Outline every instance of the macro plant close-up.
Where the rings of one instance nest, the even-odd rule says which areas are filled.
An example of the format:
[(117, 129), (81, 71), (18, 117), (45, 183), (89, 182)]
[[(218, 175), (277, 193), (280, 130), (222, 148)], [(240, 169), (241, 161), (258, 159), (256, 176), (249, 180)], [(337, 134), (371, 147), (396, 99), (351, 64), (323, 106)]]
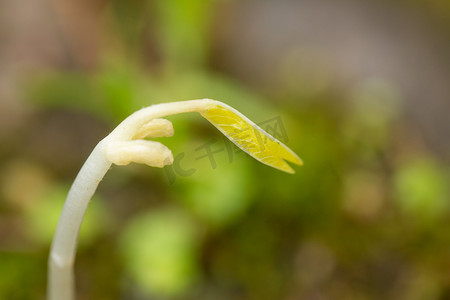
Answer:
[(263, 163), (289, 173), (294, 172), (285, 160), (298, 164), (302, 164), (300, 158), (288, 148), (237, 111), (230, 107), (220, 102), (208, 99), (160, 104), (145, 108), (133, 114), (123, 121), (117, 128), (97, 145), (78, 174), (71, 188), (61, 215), (52, 245), (49, 260), (48, 293), (47, 299), (58, 300), (70, 300), (75, 298), (73, 270), (78, 233), (89, 202), (99, 183), (112, 164), (126, 165), (132, 162), (141, 163), (160, 168), (173, 163), (173, 156), (170, 150), (159, 142), (147, 141), (142, 138), (168, 137), (173, 135), (174, 131), (172, 124), (162, 117), (185, 112), (198, 112), (215, 126), (228, 138), (241, 149)]
[(423, 300), (445, 300), (450, 298), (450, 122), (447, 115), (450, 110), (450, 2), (446, 0), (153, 0), (128, 1), (110, 0), (3, 0), (0, 9), (0, 299), (17, 300), (37, 299), (212, 300)]

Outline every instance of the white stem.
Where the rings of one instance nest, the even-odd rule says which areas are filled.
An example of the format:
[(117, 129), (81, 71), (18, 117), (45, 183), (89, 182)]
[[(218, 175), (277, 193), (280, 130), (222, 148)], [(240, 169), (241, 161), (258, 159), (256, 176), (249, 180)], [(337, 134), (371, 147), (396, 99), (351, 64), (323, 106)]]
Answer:
[(102, 178), (111, 166), (111, 162), (105, 158), (103, 149), (104, 143), (100, 142), (94, 149), (81, 169), (72, 185), (65, 202), (54, 237), (51, 249), (49, 263), (48, 294), (48, 299), (55, 300), (59, 299), (64, 300), (70, 300), (74, 299), (74, 291), (73, 268), (77, 243), (78, 233), (86, 210), (90, 200)]
[[(78, 234), (87, 206), (99, 183), (112, 164), (111, 158), (115, 155), (108, 152), (108, 148), (119, 144), (123, 146), (122, 142), (133, 141), (139, 134), (142, 127), (154, 119), (185, 112), (202, 111), (217, 101), (204, 99), (159, 104), (148, 107), (138, 111), (127, 118), (114, 130), (96, 146), (79, 172), (68, 194), (60, 217), (52, 244), (49, 260), (48, 291), (47, 300), (71, 300), (75, 299), (73, 267), (76, 251)], [(132, 161), (147, 163), (154, 166), (161, 166), (173, 162), (167, 159), (167, 153), (160, 147), (155, 147), (156, 142), (150, 142), (144, 146), (140, 143), (130, 143), (130, 151), (121, 149), (120, 154), (126, 153), (125, 164)], [(155, 155), (155, 159), (146, 160), (142, 157), (149, 153)], [(152, 151), (148, 151), (150, 146)]]

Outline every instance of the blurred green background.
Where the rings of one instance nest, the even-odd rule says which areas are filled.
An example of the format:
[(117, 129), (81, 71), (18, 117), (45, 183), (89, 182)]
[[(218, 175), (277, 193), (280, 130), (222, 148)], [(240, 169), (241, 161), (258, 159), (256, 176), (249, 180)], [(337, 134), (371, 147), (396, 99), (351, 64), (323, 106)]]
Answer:
[[(293, 176), (262, 165), (224, 141), (220, 133), (196, 113), (169, 117), (175, 128), (175, 137), (160, 139), (175, 154), (177, 165), (160, 169), (137, 165), (112, 168), (103, 180), (89, 208), (81, 231), (75, 268), (78, 299), (212, 299), (286, 300), (359, 299), (450, 299), (450, 117), (450, 2), (446, 0), (338, 0), (268, 1), (254, 0), (103, 0), (87, 1), (52, 0), (44, 1), (8, 0), (0, 2), (0, 299), (44, 299), (49, 247), (59, 214), (71, 183), (92, 148), (131, 112), (155, 103), (212, 97), (229, 104), (282, 140), (306, 162)], [(213, 156), (204, 157), (207, 146), (215, 152)]]

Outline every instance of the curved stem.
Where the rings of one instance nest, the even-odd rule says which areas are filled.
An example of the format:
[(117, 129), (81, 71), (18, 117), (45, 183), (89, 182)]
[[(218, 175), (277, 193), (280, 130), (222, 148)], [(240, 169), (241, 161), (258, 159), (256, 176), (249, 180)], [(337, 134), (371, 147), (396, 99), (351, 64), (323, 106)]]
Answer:
[(106, 159), (103, 149), (104, 143), (100, 142), (94, 149), (79, 172), (69, 192), (62, 210), (51, 248), (49, 263), (48, 292), (48, 299), (55, 300), (59, 299), (64, 300), (70, 300), (74, 299), (74, 291), (73, 268), (77, 243), (77, 238), (86, 209), (99, 183), (111, 166), (111, 162)]
[(124, 140), (128, 140), (132, 139), (138, 130), (144, 125), (151, 120), (181, 113), (192, 112), (200, 112), (207, 109), (210, 106), (218, 102), (218, 101), (207, 99), (202, 99), (200, 100), (192, 100), (157, 104), (142, 109), (134, 113), (126, 119), (113, 130), (107, 138), (111, 138)]
[(47, 299), (52, 300), (73, 300), (75, 296), (73, 268), (77, 244), (78, 234), (88, 205), (98, 185), (110, 167), (112, 163), (106, 156), (106, 147), (114, 142), (121, 141), (128, 141), (134, 139), (140, 128), (155, 118), (186, 112), (201, 111), (216, 101), (207, 99), (158, 104), (148, 107), (136, 112), (127, 118), (114, 130), (96, 146), (82, 167), (71, 187), (67, 197), (60, 217), (52, 244), (49, 259), (48, 292)]
[(186, 112), (199, 112), (239, 147), (253, 157), (263, 163), (289, 173), (295, 172), (285, 160), (301, 165), (301, 159), (291, 150), (234, 109), (218, 101), (207, 99), (203, 99), (159, 104), (144, 108), (136, 112), (127, 118), (96, 146), (79, 172), (69, 192), (60, 217), (52, 244), (49, 261), (48, 290), (48, 300), (73, 300), (75, 296), (74, 289), (73, 268), (79, 231), (87, 206), (99, 183), (112, 164), (124, 165), (132, 162), (143, 163), (155, 167), (161, 167), (173, 163), (173, 156), (170, 150), (159, 142), (142, 140), (145, 137), (169, 136), (173, 134), (173, 127), (169, 121), (158, 119), (166, 116)]

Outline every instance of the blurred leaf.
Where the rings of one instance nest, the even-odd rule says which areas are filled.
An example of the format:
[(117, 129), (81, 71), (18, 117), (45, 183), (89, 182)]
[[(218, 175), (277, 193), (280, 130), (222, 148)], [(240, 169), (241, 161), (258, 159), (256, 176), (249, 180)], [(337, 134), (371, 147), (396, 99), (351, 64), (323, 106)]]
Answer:
[(432, 158), (423, 157), (414, 160), (402, 166), (397, 170), (394, 178), (394, 182), (396, 195), (396, 200), (401, 208), (407, 213), (414, 217), (421, 219), (430, 220), (437, 219), (448, 212), (449, 205), (448, 184), (449, 180), (446, 175)]
[[(245, 160), (250, 158), (243, 156), (243, 152), (234, 156), (232, 162), (228, 161), (228, 156), (225, 149), (223, 147), (221, 152), (211, 157), (202, 157), (203, 152), (199, 152), (196, 156), (197, 160), (191, 165), (196, 167), (195, 171), (192, 175), (180, 180), (179, 184), (174, 186), (178, 197), (180, 201), (186, 204), (188, 208), (204, 221), (213, 226), (222, 227), (227, 225), (237, 220), (244, 215), (252, 199), (250, 196), (253, 192), (255, 188), (253, 180), (247, 170), (247, 163)], [(216, 150), (223, 146), (222, 144), (215, 144)], [(233, 152), (237, 148), (233, 145)]]
[(121, 121), (138, 109), (141, 108), (138, 104), (139, 93), (141, 85), (139, 76), (136, 71), (132, 67), (127, 65), (118, 58), (114, 61), (105, 65), (95, 77), (94, 83), (103, 99), (102, 100), (105, 105), (104, 109), (110, 111), (117, 121)]
[(194, 68), (202, 65), (207, 57), (208, 39), (207, 41), (210, 26), (210, 22), (212, 15), (212, 0), (174, 0), (170, 1), (162, 0), (156, 0), (157, 12), (157, 17), (159, 21), (159, 27), (160, 31), (159, 36), (167, 57), (166, 62), (178, 69), (188, 66)]
[(169, 208), (164, 208), (135, 217), (125, 229), (121, 238), (121, 247), (125, 260), (125, 266), (139, 288), (147, 294), (172, 295), (184, 292), (188, 288), (195, 282), (198, 276), (197, 263), (197, 234), (193, 223), (179, 211)]
[(0, 252), (0, 299), (39, 299), (43, 298), (45, 282), (45, 272), (46, 260), (33, 255), (22, 253), (10, 253)]
[[(48, 192), (40, 199), (35, 199), (35, 204), (29, 208), (26, 214), (28, 233), (32, 239), (44, 245), (50, 245), (53, 237), (60, 214), (69, 189), (66, 185), (54, 184)], [(82, 247), (90, 243), (103, 231), (107, 228), (108, 221), (109, 217), (106, 209), (103, 205), (103, 202), (99, 201), (99, 196), (94, 196), (89, 205), (80, 230), (79, 239), (79, 245)]]
[(342, 135), (344, 144), (355, 157), (355, 159), (364, 161), (373, 164), (379, 156), (380, 151), (383, 151), (388, 145), (390, 137), (392, 133), (393, 126), (401, 111), (401, 96), (397, 88), (388, 82), (378, 79), (370, 79), (359, 85), (353, 92), (349, 102), (350, 106), (343, 119), (342, 126)]
[(85, 111), (94, 111), (101, 115), (102, 113), (102, 104), (96, 96), (95, 91), (88, 77), (84, 73), (70, 72), (48, 72), (34, 78), (29, 87), (28, 94), (28, 98), (36, 105), (42, 107), (62, 107)]
[(117, 26), (125, 41), (124, 46), (129, 48), (130, 50), (134, 50), (139, 47), (140, 39), (139, 39), (143, 29), (146, 19), (147, 19), (145, 13), (147, 8), (147, 4), (145, 0), (137, 1), (128, 1), (113, 0), (111, 3), (112, 12)]

